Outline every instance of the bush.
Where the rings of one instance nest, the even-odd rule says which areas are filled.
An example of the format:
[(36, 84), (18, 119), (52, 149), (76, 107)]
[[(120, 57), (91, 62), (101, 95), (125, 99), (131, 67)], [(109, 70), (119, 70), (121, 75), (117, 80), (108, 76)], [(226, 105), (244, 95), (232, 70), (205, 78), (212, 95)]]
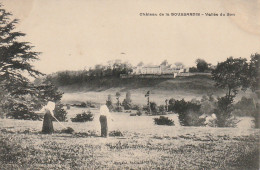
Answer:
[(65, 128), (67, 129), (63, 129), (62, 128), (61, 133), (65, 133), (72, 134), (74, 131), (74, 129), (70, 127)]
[(165, 105), (160, 105), (159, 108), (159, 114), (162, 115), (166, 115), (166, 110)]
[(6, 115), (7, 118), (17, 119), (30, 120), (41, 120), (42, 116), (40, 116), (34, 113), (30, 107), (30, 106), (25, 103), (20, 103), (10, 102), (7, 106), (6, 104), (6, 109), (7, 107), (9, 111)]
[(83, 107), (83, 108), (87, 107), (87, 104), (85, 102), (81, 102), (81, 105), (80, 103), (79, 107)]
[(118, 130), (114, 130), (116, 131), (111, 131), (109, 134), (109, 136), (115, 136), (113, 137), (118, 136), (123, 136), (122, 132)]
[(163, 125), (174, 126), (174, 121), (170, 119), (169, 118), (164, 116), (160, 116), (159, 118), (154, 118), (154, 123), (158, 125)]
[(123, 108), (120, 106), (116, 106), (114, 110), (112, 111), (117, 112), (123, 112)]
[(234, 109), (233, 104), (232, 106), (233, 101), (233, 97), (224, 96), (219, 98), (218, 97), (217, 108), (214, 113), (215, 113), (217, 118), (216, 123), (218, 127), (235, 127), (238, 122), (236, 118), (231, 114)]
[[(67, 121), (67, 113), (63, 108), (64, 105), (60, 103), (57, 103), (55, 106), (54, 112), (54, 116), (58, 119), (56, 120), (63, 121)], [(55, 121), (54, 117), (53, 120)]]
[(206, 118), (201, 118), (200, 116), (202, 115), (197, 112), (190, 110), (188, 111), (187, 112), (185, 119), (185, 124), (183, 121), (182, 124), (183, 122), (185, 126), (205, 126), (205, 124)]
[(234, 109), (237, 111), (233, 111), (232, 114), (239, 116), (253, 116), (255, 111), (256, 111), (256, 105), (254, 103), (253, 98), (250, 98), (242, 97), (240, 101), (239, 101), (235, 104), (234, 105)]
[(159, 109), (156, 103), (154, 102), (150, 102), (151, 113), (154, 115), (157, 115), (159, 113)]
[[(180, 122), (183, 126), (193, 126), (198, 123), (194, 123), (196, 122), (199, 122), (198, 117), (202, 114), (199, 114), (200, 109), (201, 105), (196, 103), (190, 102), (189, 101), (187, 102), (184, 99), (180, 100), (171, 100), (169, 107), (169, 111), (171, 111), (175, 112), (179, 114), (179, 118)], [(192, 114), (197, 114), (195, 115), (190, 115)], [(195, 119), (197, 120), (194, 120)]]
[(80, 114), (77, 114), (75, 118), (71, 118), (71, 121), (74, 122), (83, 122), (92, 121), (94, 118), (92, 112), (91, 114), (91, 110), (90, 112), (89, 110), (87, 114), (84, 110), (84, 112)]
[(91, 101), (87, 101), (86, 103), (86, 107), (91, 108), (97, 108), (96, 104), (92, 103)]
[(142, 111), (143, 110), (139, 110), (135, 113), (139, 116), (141, 116), (143, 114)]
[(218, 103), (211, 101), (207, 100), (202, 102), (201, 101), (201, 106), (200, 111), (201, 113), (209, 115), (213, 113), (214, 113), (215, 108), (216, 110), (217, 104)]
[(66, 104), (67, 111), (68, 109), (69, 111), (71, 107), (70, 104)]
[(134, 104), (133, 104), (131, 108), (133, 110), (140, 110), (141, 109), (142, 111), (142, 106)]
[(126, 94), (126, 98), (123, 100), (122, 105), (126, 111), (127, 110), (128, 110), (132, 108), (132, 102), (131, 97), (131, 93), (128, 91)]

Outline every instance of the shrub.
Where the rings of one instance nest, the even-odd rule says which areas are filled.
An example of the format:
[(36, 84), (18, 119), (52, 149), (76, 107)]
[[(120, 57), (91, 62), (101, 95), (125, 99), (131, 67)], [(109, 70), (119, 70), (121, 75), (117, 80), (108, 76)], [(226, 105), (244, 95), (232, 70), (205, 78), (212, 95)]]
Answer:
[(139, 116), (141, 116), (143, 114), (142, 111), (143, 110), (139, 110), (135, 113)]
[(160, 116), (159, 118), (154, 118), (154, 123), (158, 125), (163, 125), (174, 126), (174, 121), (170, 119), (169, 118), (164, 116)]
[[(67, 121), (67, 113), (63, 108), (63, 104), (59, 103), (58, 102), (55, 106), (54, 112), (54, 116), (58, 119), (56, 120), (63, 121)], [(53, 120), (55, 121), (54, 117)]]
[(137, 110), (141, 109), (142, 111), (142, 106), (134, 104), (133, 104), (131, 108), (133, 110)]
[(157, 115), (159, 111), (159, 109), (156, 103), (154, 102), (150, 102), (151, 113), (154, 115)]
[(86, 107), (93, 108), (97, 108), (96, 104), (92, 103), (91, 101), (87, 101), (86, 103)]
[(71, 107), (70, 104), (66, 104), (67, 111), (68, 109), (69, 111)]
[(143, 114), (142, 110), (144, 109), (139, 105), (135, 105), (136, 107), (137, 112), (135, 113), (139, 116), (141, 116)]
[(122, 105), (126, 111), (127, 110), (128, 110), (132, 108), (132, 102), (131, 97), (131, 93), (128, 91), (126, 94), (126, 98), (123, 100)]
[(115, 136), (113, 137), (118, 136), (123, 136), (122, 132), (118, 130), (114, 130), (116, 131), (111, 131), (109, 134), (109, 136)]
[(75, 118), (71, 118), (71, 121), (74, 122), (83, 122), (92, 121), (94, 118), (92, 112), (91, 114), (91, 110), (90, 112), (89, 110), (87, 114), (84, 110), (84, 112), (80, 114), (77, 114)]
[(72, 134), (74, 131), (74, 129), (70, 127), (65, 128), (67, 129), (63, 129), (62, 128), (61, 133), (65, 133)]
[(83, 107), (83, 108), (87, 107), (87, 104), (85, 102), (81, 102), (81, 105), (80, 103), (79, 107)]
[(30, 120), (41, 120), (42, 116), (40, 116), (34, 113), (30, 107), (30, 106), (25, 103), (11, 102), (7, 105), (6, 104), (6, 109), (7, 107), (9, 111), (6, 115), (7, 118), (17, 119)]
[(159, 114), (162, 115), (166, 115), (166, 110), (165, 105), (160, 105), (159, 108)]
[[(234, 105), (234, 110), (235, 110), (237, 111), (233, 111), (232, 114), (239, 116), (253, 116), (255, 111), (256, 111), (256, 105), (254, 103), (253, 98), (250, 98), (242, 97), (240, 101), (239, 101), (235, 104)], [(238, 111), (239, 110), (241, 111)]]
[(205, 124), (205, 122), (206, 118), (202, 118), (200, 117), (201, 115), (200, 113), (190, 110), (188, 111), (187, 112), (187, 113), (185, 117), (185, 122), (186, 123), (182, 122), (185, 126), (204, 126)]
[(234, 127), (238, 122), (236, 118), (232, 116), (231, 112), (235, 109), (234, 108), (232, 104), (233, 102), (233, 97), (224, 96), (219, 98), (218, 97), (217, 108), (214, 113), (215, 113), (217, 118), (216, 123), (218, 127)]
[(172, 99), (169, 100), (169, 105), (168, 110), (173, 112), (178, 113), (180, 122), (183, 126), (199, 126), (203, 124), (199, 117), (201, 116), (200, 110), (201, 106), (200, 102), (198, 100), (186, 101), (184, 99), (180, 100), (176, 100), (172, 98)]
[(216, 102), (212, 102), (208, 100), (201, 102), (201, 105), (200, 112), (204, 114), (209, 114), (207, 115), (214, 113), (214, 109), (215, 110), (217, 105)]
[(123, 112), (123, 107), (119, 106), (116, 106), (114, 110), (112, 111), (117, 112)]
[(259, 108), (259, 104), (256, 104), (256, 109), (253, 113), (254, 120), (253, 121), (255, 124), (255, 128), (260, 128), (260, 117)]

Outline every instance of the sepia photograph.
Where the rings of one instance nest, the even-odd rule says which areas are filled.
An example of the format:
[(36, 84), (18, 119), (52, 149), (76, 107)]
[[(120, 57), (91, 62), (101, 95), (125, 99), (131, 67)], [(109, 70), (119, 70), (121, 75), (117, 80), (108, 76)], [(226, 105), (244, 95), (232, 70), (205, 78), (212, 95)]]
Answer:
[(225, 170), (259, 170), (260, 158), (260, 84), (259, 66), (260, 52), (260, 0), (164, 0), (76, 0), (0, 0), (0, 170), (81, 169), (120, 169), (199, 170), (206, 169)]

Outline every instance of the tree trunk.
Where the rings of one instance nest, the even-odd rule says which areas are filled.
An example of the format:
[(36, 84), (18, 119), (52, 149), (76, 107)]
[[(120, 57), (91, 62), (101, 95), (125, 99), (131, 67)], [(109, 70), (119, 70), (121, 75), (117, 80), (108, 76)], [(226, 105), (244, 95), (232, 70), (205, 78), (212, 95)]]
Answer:
[(50, 134), (54, 132), (53, 124), (52, 120), (52, 116), (50, 112), (51, 111), (46, 111), (45, 115), (44, 116), (42, 131), (42, 133), (46, 134)]

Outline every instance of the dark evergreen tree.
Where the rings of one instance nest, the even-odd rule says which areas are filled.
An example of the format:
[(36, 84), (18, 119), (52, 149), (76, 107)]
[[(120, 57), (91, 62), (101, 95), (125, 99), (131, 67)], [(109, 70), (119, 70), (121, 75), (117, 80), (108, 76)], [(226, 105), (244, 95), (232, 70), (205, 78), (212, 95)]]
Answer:
[(26, 119), (37, 119), (33, 111), (36, 109), (41, 107), (48, 100), (54, 101), (60, 99), (62, 94), (59, 93), (52, 85), (44, 83), (38, 86), (37, 86), (30, 81), (28, 77), (36, 77), (43, 74), (37, 70), (33, 67), (32, 62), (39, 59), (38, 56), (40, 53), (32, 50), (33, 46), (26, 42), (19, 41), (19, 38), (24, 37), (26, 34), (16, 31), (15, 32), (15, 27), (19, 20), (15, 19), (11, 20), (12, 14), (8, 12), (0, 6), (0, 96), (1, 94), (0, 105), (1, 109), (11, 118)]

